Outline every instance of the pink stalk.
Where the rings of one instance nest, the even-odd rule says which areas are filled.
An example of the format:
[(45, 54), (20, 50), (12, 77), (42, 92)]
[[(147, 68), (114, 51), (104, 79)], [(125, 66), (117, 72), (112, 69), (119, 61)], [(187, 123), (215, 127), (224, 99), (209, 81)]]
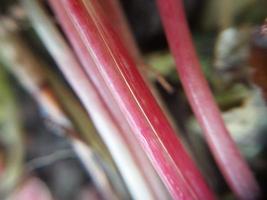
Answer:
[[(85, 60), (88, 57), (93, 59), (94, 63), (90, 60), (86, 61), (90, 63), (83, 67), (92, 66), (86, 70), (97, 88), (101, 89), (101, 85), (106, 85), (116, 102), (135, 135), (147, 154), (156, 170), (169, 190), (174, 199), (213, 199), (213, 195), (204, 181), (201, 175), (177, 138), (175, 134), (146, 85), (137, 69), (133, 59), (129, 56), (120, 39), (109, 22), (104, 17), (102, 10), (98, 9), (96, 1), (93, 0), (86, 4), (87, 9), (82, 1), (67, 0), (58, 1), (62, 4), (57, 6), (54, 0), (50, 2), (59, 17), (65, 8), (69, 19), (65, 17), (59, 18), (67, 35), (74, 46), (77, 54), (81, 61)], [(66, 22), (70, 19), (74, 28), (72, 31), (66, 28)], [(77, 31), (79, 38), (72, 34)]]
[(205, 78), (201, 70), (199, 62), (192, 42), (184, 11), (182, 0), (157, 0), (158, 6), (167, 37), (172, 52), (175, 58), (178, 72), (187, 96), (195, 114), (205, 134), (207, 141), (215, 159), (226, 180), (231, 188), (240, 199), (255, 199), (259, 194), (259, 188), (249, 168), (240, 154), (234, 142), (230, 136), (225, 126), (219, 110), (213, 98), (211, 91)]
[[(136, 61), (141, 62), (141, 55), (138, 48), (137, 44), (131, 31), (125, 16), (123, 12), (119, 1), (117, 0), (99, 0), (100, 5), (101, 3), (102, 8), (107, 16), (108, 16), (111, 23), (114, 28), (120, 36), (125, 45), (131, 54), (136, 60)], [(88, 0), (84, 2), (89, 2)]]
[[(138, 164), (134, 159), (134, 155), (129, 149), (122, 136), (121, 131), (114, 121), (103, 102), (101, 99), (77, 60), (72, 51), (65, 42), (60, 34), (51, 22), (46, 18), (44, 13), (43, 14), (40, 9), (33, 20), (37, 28), (36, 29), (41, 37), (52, 56), (54, 57), (60, 68), (87, 110), (108, 148), (116, 163), (118, 168), (121, 173), (130, 192), (135, 199), (145, 198), (146, 199), (154, 199), (154, 191), (150, 191), (150, 187), (141, 173)], [(55, 7), (60, 7), (59, 2), (52, 1)], [(66, 15), (63, 9), (61, 15)], [(43, 17), (38, 18), (39, 14)], [(44, 23), (46, 26), (42, 26)]]
[[(164, 103), (163, 103), (159, 94), (152, 82), (148, 79), (149, 74), (154, 76), (157, 80), (163, 87), (165, 89), (169, 92), (173, 92), (173, 90), (169, 83), (161, 76), (159, 72), (146, 64), (142, 58), (142, 56), (139, 50), (139, 48), (136, 42), (133, 34), (131, 31), (125, 15), (120, 4), (119, 0), (99, 0), (99, 4), (100, 4), (102, 9), (106, 16), (108, 16), (109, 21), (112, 25), (114, 30), (119, 34), (122, 42), (129, 52), (130, 55), (134, 58), (137, 63), (142, 75), (149, 87), (153, 94), (164, 111), (166, 114), (167, 112)], [(89, 2), (90, 1), (85, 1), (85, 4)]]
[[(77, 62), (70, 53), (70, 50), (66, 51), (68, 49), (66, 45), (67, 44), (63, 45), (63, 41), (59, 39), (58, 32), (57, 35), (55, 29), (50, 23), (50, 31), (48, 31), (41, 26), (38, 32), (42, 37), (47, 47), (52, 54), (55, 59), (58, 63), (61, 69), (65, 75), (67, 79), (73, 87), (75, 91), (80, 98), (87, 109), (90, 110), (89, 106), (90, 107), (97, 107), (92, 102), (94, 101), (92, 99), (89, 104), (88, 100), (91, 93), (96, 93), (93, 91), (89, 92), (90, 87), (93, 87), (89, 85), (78, 81), (77, 80), (85, 79), (86, 75), (84, 74), (82, 69), (79, 69)], [(125, 141), (137, 165), (141, 167), (140, 170), (145, 179), (150, 185), (152, 194), (158, 199), (167, 199), (168, 195), (154, 171), (151, 165), (141, 149), (138, 146), (137, 140), (129, 135), (130, 129), (116, 106), (113, 101), (110, 93), (104, 85), (100, 83), (100, 93), (104, 98), (105, 102), (111, 111), (116, 120), (116, 124), (119, 125), (120, 130), (120, 134)], [(66, 14), (63, 9), (58, 17), (63, 19), (65, 27), (68, 29), (68, 34), (71, 34), (72, 38), (78, 39), (76, 32), (73, 28), (68, 22)], [(94, 64), (91, 57), (85, 55), (82, 60), (85, 66), (92, 67), (94, 66)], [(81, 56), (84, 50), (84, 48), (77, 47), (77, 50)], [(61, 41), (59, 45), (54, 42), (52, 42), (56, 37), (58, 42)], [(114, 129), (111, 134), (115, 134), (119, 131), (116, 128), (115, 132)], [(103, 139), (110, 142), (113, 142), (108, 137)], [(62, 7), (57, 3), (53, 2), (56, 7)], [(109, 122), (104, 122), (102, 118), (101, 126)], [(132, 171), (130, 176), (136, 176)], [(135, 185), (141, 185), (137, 181)], [(62, 48), (64, 45), (64, 50), (62, 53)], [(83, 98), (83, 96), (87, 96), (87, 99)], [(70, 68), (68, 64), (72, 63)], [(125, 170), (129, 172), (123, 165)], [(48, 44), (55, 44), (52, 46)], [(61, 60), (64, 58), (68, 60)], [(128, 169), (130, 164), (128, 163)], [(46, 21), (47, 27), (48, 25)], [(100, 131), (103, 129), (99, 129)]]
[[(102, 7), (103, 11), (111, 24), (112, 24), (114, 30), (119, 34), (124, 46), (126, 47), (129, 53), (134, 59), (137, 64), (140, 71), (146, 83), (159, 104), (173, 126), (175, 126), (173, 120), (170, 116), (162, 99), (154, 84), (148, 79), (150, 73), (157, 77), (157, 81), (169, 92), (173, 92), (172, 88), (169, 84), (158, 72), (158, 71), (149, 66), (145, 64), (136, 42), (133, 34), (130, 29), (128, 22), (120, 4), (119, 0), (99, 0), (99, 3)], [(123, 118), (121, 114), (117, 114), (117, 116)], [(120, 121), (120, 124), (128, 124), (121, 121)], [(84, 2), (88, 4), (88, 0)], [(130, 131), (127, 129), (126, 133)], [(149, 169), (145, 170), (149, 172)], [(177, 130), (177, 127), (174, 128)], [(106, 104), (109, 105), (109, 103)]]

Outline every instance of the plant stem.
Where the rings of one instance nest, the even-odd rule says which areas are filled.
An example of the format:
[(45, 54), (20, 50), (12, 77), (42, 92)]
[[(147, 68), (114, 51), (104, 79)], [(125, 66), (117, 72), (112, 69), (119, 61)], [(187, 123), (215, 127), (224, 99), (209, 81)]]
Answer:
[[(86, 4), (82, 1), (66, 0), (57, 1), (58, 5), (56, 7), (56, 2), (51, 0), (50, 2), (60, 20), (67, 35), (75, 47), (76, 44), (76, 52), (81, 61), (87, 56), (94, 60), (89, 60), (91, 67), (86, 69), (88, 74), (94, 82), (99, 91), (102, 85), (106, 85), (119, 108), (140, 144), (150, 159), (153, 165), (167, 187), (174, 199), (213, 199), (213, 195), (205, 183), (201, 175), (177, 138), (169, 123), (156, 102), (137, 69), (136, 64), (124, 47), (119, 37), (108, 20), (105, 20), (105, 16), (100, 9), (96, 6), (97, 2), (93, 0)], [(73, 27), (72, 31), (66, 28), (66, 23), (71, 23)], [(69, 18), (61, 16), (64, 9)], [(77, 35), (71, 34), (77, 30)]]
[(217, 105), (214, 100), (211, 91), (203, 74), (192, 42), (184, 11), (182, 0), (157, 0), (158, 6), (169, 44), (176, 62), (178, 72), (187, 96), (194, 112), (205, 134), (207, 142), (220, 169), (229, 185), (239, 198), (244, 199), (255, 199), (259, 194), (259, 188), (249, 168), (240, 154), (234, 142), (230, 136), (226, 128)]
[[(102, 8), (107, 16), (109, 16), (109, 19), (117, 33), (120, 34), (122, 41), (129, 51), (129, 52), (136, 61), (142, 63), (142, 57), (134, 37), (130, 29), (129, 25), (121, 7), (120, 2), (117, 0), (99, 0), (99, 4), (101, 4)], [(90, 1), (85, 1), (86, 4)]]
[[(140, 173), (139, 167), (135, 161), (133, 155), (124, 139), (121, 135), (121, 131), (108, 111), (106, 107), (88, 78), (85, 72), (84, 72), (72, 51), (57, 29), (45, 16), (40, 9), (37, 13), (30, 12), (35, 15), (31, 17), (35, 25), (35, 27), (44, 43), (55, 60), (68, 81), (84, 105), (104, 141), (108, 147), (114, 159), (121, 174), (133, 197), (137, 199), (142, 198), (153, 199), (149, 188), (147, 184)], [(52, 2), (56, 5), (57, 5), (57, 2)]]

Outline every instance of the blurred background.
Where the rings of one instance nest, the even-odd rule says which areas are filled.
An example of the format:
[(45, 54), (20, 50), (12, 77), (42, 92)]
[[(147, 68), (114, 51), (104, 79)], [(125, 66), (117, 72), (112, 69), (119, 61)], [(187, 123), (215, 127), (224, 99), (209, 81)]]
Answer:
[[(71, 121), (75, 121), (78, 113), (84, 112), (79, 101), (63, 77), (57, 66), (40, 40), (27, 16), (27, 12), (20, 1), (12, 0), (0, 0), (0, 179), (0, 199), (17, 199), (68, 200), (103, 199), (103, 195), (95, 186), (92, 175), (88, 174), (86, 168), (78, 157), (71, 138), (76, 137), (69, 129), (62, 125), (66, 122), (58, 114), (57, 105), (59, 101), (70, 116)], [(194, 41), (204, 72), (222, 112), (223, 117), (231, 133), (241, 152), (247, 160), (265, 194), (267, 190), (267, 104), (267, 0), (184, 0), (187, 16)], [(169, 113), (170, 117), (179, 131), (184, 142), (209, 184), (216, 192), (221, 199), (235, 199), (223, 179), (212, 158), (205, 142), (202, 137), (202, 133), (191, 111), (176, 72), (174, 61), (169, 51), (156, 5), (154, 0), (120, 0), (122, 7), (147, 66), (146, 71), (150, 81), (154, 84)], [(57, 19), (53, 17), (53, 13), (44, 0), (40, 2), (57, 25)], [(50, 98), (50, 84), (58, 95), (56, 101)], [(118, 186), (127, 197), (128, 191), (122, 181)], [(100, 158), (94, 157), (97, 163), (103, 166), (109, 172), (109, 165), (104, 165)], [(28, 65), (29, 74), (22, 70), (18, 65)], [(75, 104), (74, 114), (66, 108)], [(75, 126), (75, 130), (79, 129), (87, 119)], [(84, 126), (85, 132), (92, 128)], [(15, 53), (17, 60), (11, 60)], [(65, 137), (66, 131), (72, 137)], [(42, 67), (33, 68), (34, 64)], [(51, 118), (50, 112), (55, 113)], [(57, 123), (58, 119), (62, 124)]]

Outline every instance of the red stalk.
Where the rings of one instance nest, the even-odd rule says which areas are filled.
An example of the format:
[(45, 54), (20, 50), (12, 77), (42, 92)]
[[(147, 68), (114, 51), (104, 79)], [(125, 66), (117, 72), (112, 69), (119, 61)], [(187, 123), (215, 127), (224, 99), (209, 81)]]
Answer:
[[(87, 2), (87, 9), (82, 1), (67, 0), (69, 1), (62, 0), (60, 8), (55, 6), (54, 1), (50, 1), (57, 15), (62, 14), (62, 10), (66, 9), (69, 19), (79, 35), (80, 39), (74, 38), (75, 37), (64, 25), (64, 18), (60, 19), (67, 35), (76, 48), (76, 52), (81, 61), (91, 57), (96, 64), (86, 69), (93, 82), (100, 90), (102, 84), (107, 86), (135, 135), (147, 154), (162, 179), (168, 188), (174, 199), (213, 199), (213, 195), (205, 183), (201, 175), (179, 141), (176, 137), (174, 132), (148, 89), (139, 73), (133, 60), (128, 54), (127, 50), (123, 46), (118, 36), (105, 18), (101, 10), (94, 6), (96, 1)], [(85, 51), (79, 51), (77, 47), (81, 49), (85, 49)], [(92, 61), (87, 60), (90, 65)]]
[(215, 159), (229, 185), (240, 199), (255, 199), (259, 193), (259, 188), (250, 170), (240, 154), (234, 142), (230, 136), (225, 126), (219, 110), (213, 98), (211, 91), (205, 78), (201, 70), (199, 62), (195, 51), (186, 20), (182, 0), (157, 0), (158, 6), (169, 44), (172, 52), (175, 58), (178, 72), (187, 96), (195, 114), (205, 134), (207, 141)]
[[(136, 145), (134, 151), (131, 145), (137, 142), (122, 141), (126, 139), (119, 128), (113, 120), (95, 89), (81, 67), (73, 53), (61, 36), (54, 25), (49, 20), (41, 10), (36, 10), (36, 4), (34, 8), (37, 14), (35, 14), (32, 18), (35, 24), (37, 30), (44, 43), (64, 74), (66, 78), (77, 94), (87, 110), (99, 131), (100, 134), (107, 145), (128, 187), (134, 198), (139, 199), (142, 197), (150, 200), (152, 196), (159, 199), (165, 199), (167, 195), (159, 186), (160, 184), (148, 161), (144, 157), (138, 161), (135, 157), (135, 154), (139, 153), (139, 158), (143, 155)], [(136, 169), (141, 172), (139, 165), (143, 167), (142, 168), (150, 171), (139, 174)], [(61, 7), (58, 1), (53, 3), (55, 7)], [(63, 9), (59, 18), (64, 17), (66, 14)], [(64, 20), (66, 27), (68, 27), (68, 21)], [(128, 148), (133, 151), (129, 153)], [(75, 33), (75, 31), (70, 31), (71, 33)], [(149, 184), (153, 185), (151, 189)], [(35, 4), (33, 0), (31, 4)], [(87, 57), (90, 61), (91, 57)], [(107, 95), (106, 99), (110, 99)], [(123, 155), (120, 151), (124, 151)], [(149, 182), (147, 183), (147, 176)], [(145, 178), (139, 178), (143, 176)]]
[(138, 62), (142, 62), (141, 54), (140, 53), (137, 44), (131, 31), (125, 16), (123, 12), (119, 1), (117, 0), (98, 0), (101, 5), (106, 15), (107, 16), (108, 16), (111, 23), (114, 28), (120, 36), (125, 45), (131, 54)]
[[(130, 136), (131, 129), (130, 129), (114, 101), (109, 91), (103, 83), (103, 80), (96, 74), (101, 81), (97, 82), (95, 81), (95, 77), (92, 79), (100, 89), (98, 90), (104, 98), (103, 98), (109, 109), (115, 118), (116, 122), (120, 129), (121, 135), (127, 144), (135, 160), (140, 167), (144, 177), (149, 184), (152, 190), (152, 194), (158, 199), (167, 199), (168, 195), (165, 190), (154, 171), (149, 161), (140, 148), (135, 138)], [(91, 106), (96, 107), (93, 103), (88, 103), (89, 98), (88, 96), (90, 93), (94, 93), (94, 91), (89, 92), (88, 87), (85, 83), (80, 83), (76, 81), (81, 79), (82, 76), (84, 80), (86, 76), (73, 62), (68, 61), (68, 63), (72, 63), (71, 68), (66, 65), (62, 65), (61, 56), (57, 56), (60, 51), (59, 49), (52, 48), (51, 51), (55, 58), (59, 63), (63, 72), (66, 73), (66, 77), (74, 87), (74, 91), (75, 90), (85, 106), (89, 111)], [(58, 16), (62, 21), (67, 31), (66, 31), (75, 44), (79, 41), (79, 36), (76, 31), (73, 27), (69, 22), (70, 21), (64, 10), (60, 10), (62, 11)], [(82, 62), (87, 68), (94, 67), (94, 64), (91, 57), (85, 54), (82, 58)], [(79, 46), (75, 45), (77, 51), (79, 55), (83, 55), (86, 50), (85, 46)], [(61, 8), (62, 6), (56, 2), (52, 2), (55, 8)], [(65, 57), (70, 57), (67, 52), (64, 52)], [(47, 33), (43, 34), (47, 39)], [(45, 40), (47, 45), (50, 38), (49, 40)], [(81, 77), (77, 79), (73, 76)], [(56, 35), (51, 36), (52, 39)], [(83, 96), (87, 96), (86, 100)], [(54, 43), (50, 41), (49, 43), (52, 44)], [(57, 46), (64, 46), (61, 44)], [(134, 174), (131, 172), (132, 176)], [(67, 61), (63, 62), (63, 64)], [(105, 139), (109, 140), (108, 138)]]

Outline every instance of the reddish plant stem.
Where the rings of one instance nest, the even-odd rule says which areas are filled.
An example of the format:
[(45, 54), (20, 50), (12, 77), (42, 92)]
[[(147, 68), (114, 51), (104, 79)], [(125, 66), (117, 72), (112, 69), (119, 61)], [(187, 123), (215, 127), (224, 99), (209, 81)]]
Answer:
[[(124, 143), (121, 137), (127, 134), (120, 134), (121, 131), (110, 115), (91, 83), (86, 74), (81, 67), (73, 53), (51, 22), (43, 16), (43, 18), (40, 10), (39, 9), (38, 15), (33, 19), (38, 21), (37, 17), (39, 16), (39, 20), (43, 23), (37, 25), (37, 29), (45, 44), (74, 90), (82, 101), (104, 140), (109, 148), (128, 187), (134, 198), (140, 199), (142, 197), (148, 199), (152, 199), (152, 196), (159, 199), (165, 199), (163, 190), (159, 186), (155, 187), (159, 181), (158, 182), (156, 174), (151, 173), (153, 170), (149, 164), (148, 160), (141, 159), (141, 163), (136, 161), (135, 156), (137, 152), (141, 155), (140, 151), (136, 145), (133, 153), (132, 151), (129, 157), (129, 153), (126, 149), (132, 150), (133, 141)], [(146, 174), (139, 174), (136, 169), (137, 166), (141, 166), (145, 169), (152, 169), (148, 174), (150, 174), (149, 182), (152, 186), (153, 191), (150, 191), (149, 185), (146, 181)], [(60, 8), (61, 12), (60, 19), (66, 15), (60, 4), (57, 2), (53, 1), (54, 8)], [(68, 20), (63, 20), (68, 28)], [(88, 61), (93, 65), (90, 57), (87, 57)], [(141, 167), (137, 170), (142, 172), (143, 171)], [(73, 35), (76, 31), (70, 31)], [(145, 177), (143, 181), (140, 175)], [(109, 100), (109, 96), (104, 96)], [(124, 152), (122, 155), (120, 151)], [(126, 164), (128, 168), (125, 168)]]
[(142, 63), (142, 57), (139, 51), (137, 44), (131, 31), (129, 25), (123, 12), (119, 1), (117, 0), (98, 0), (101, 5), (106, 15), (107, 16), (108, 16), (111, 23), (115, 30), (117, 31), (125, 45), (129, 51), (136, 61)]
[[(162, 101), (160, 96), (153, 83), (149, 80), (149, 76), (153, 75), (156, 79), (167, 92), (172, 93), (173, 89), (172, 87), (164, 78), (159, 72), (152, 67), (146, 64), (143, 59), (136, 41), (128, 23), (128, 22), (121, 6), (119, 0), (99, 0), (99, 4), (100, 4), (105, 14), (108, 18), (113, 27), (113, 30), (117, 31), (117, 35), (118, 33), (124, 45), (127, 49), (132, 57), (134, 58), (138, 65), (140, 71), (153, 94), (160, 105), (170, 119), (170, 116), (166, 109), (164, 104)], [(89, 1), (85, 1), (85, 3), (87, 2)]]
[[(154, 171), (149, 161), (142, 150), (138, 147), (138, 143), (135, 138), (131, 136), (131, 130), (124, 118), (118, 107), (114, 102), (114, 100), (110, 93), (108, 89), (103, 83), (104, 82), (98, 74), (95, 74), (94, 78), (92, 78), (93, 81), (98, 88), (100, 93), (104, 100), (111, 113), (115, 119), (116, 125), (120, 128), (120, 132), (128, 147), (131, 152), (133, 157), (137, 163), (141, 172), (142, 172), (145, 179), (149, 184), (152, 190), (152, 194), (154, 195), (156, 199), (168, 199), (168, 195), (157, 175)], [(63, 9), (61, 9), (61, 13), (57, 15), (62, 21), (65, 29), (71, 39), (75, 45), (77, 53), (81, 57), (81, 61), (86, 68), (87, 69), (92, 68), (96, 68), (93, 62), (91, 57), (86, 54), (87, 51), (85, 46), (77, 45), (75, 44), (78, 43), (83, 44), (80, 40), (77, 32), (71, 23), (69, 23), (70, 19)], [(82, 96), (88, 96), (88, 88), (84, 84), (80, 84), (72, 77), (76, 75), (74, 74), (79, 74), (80, 77), (86, 77), (86, 75), (81, 73), (81, 69), (77, 69), (77, 63), (75, 68), (72, 63), (72, 69), (68, 69), (66, 65), (62, 68), (63, 72), (67, 71), (66, 78), (70, 81), (72, 85), (76, 85), (74, 88), (84, 103), (85, 107), (90, 107), (92, 103), (88, 104), (87, 99), (83, 100)], [(54, 8), (61, 8), (60, 3), (53, 2)], [(56, 60), (60, 61), (60, 56), (56, 56), (58, 57)], [(101, 80), (97, 82), (96, 79)], [(62, 44), (59, 46), (63, 46)], [(66, 51), (64, 54), (66, 55)], [(90, 71), (87, 72), (90, 73)]]
[[(58, 15), (64, 7), (80, 37), (81, 41), (72, 39), (72, 43), (76, 43), (77, 46), (86, 46), (86, 51), (81, 54), (76, 52), (81, 59), (86, 55), (93, 58), (96, 65), (86, 70), (92, 72), (87, 74), (96, 82), (100, 85), (106, 84), (132, 130), (153, 164), (156, 170), (169, 190), (174, 199), (213, 199), (213, 195), (207, 186), (199, 172), (179, 141), (176, 137), (172, 129), (146, 85), (136, 67), (136, 65), (122, 44), (120, 39), (109, 22), (104, 17), (102, 11), (95, 7), (96, 1), (92, 0), (86, 7), (83, 1), (67, 0), (69, 1), (61, 0), (62, 5), (60, 9), (54, 9)], [(98, 75), (102, 78), (104, 82), (98, 79)], [(64, 23), (62, 19), (60, 23)], [(68, 35), (67, 29), (66, 34)]]
[(214, 100), (211, 91), (205, 78), (201, 70), (199, 62), (192, 42), (184, 11), (182, 0), (157, 0), (158, 6), (169, 44), (175, 59), (179, 75), (187, 96), (195, 114), (205, 134), (207, 141), (215, 159), (229, 185), (239, 198), (244, 199), (255, 199), (259, 193), (259, 188), (250, 170), (240, 154), (234, 142), (230, 136), (226, 128), (217, 105)]

